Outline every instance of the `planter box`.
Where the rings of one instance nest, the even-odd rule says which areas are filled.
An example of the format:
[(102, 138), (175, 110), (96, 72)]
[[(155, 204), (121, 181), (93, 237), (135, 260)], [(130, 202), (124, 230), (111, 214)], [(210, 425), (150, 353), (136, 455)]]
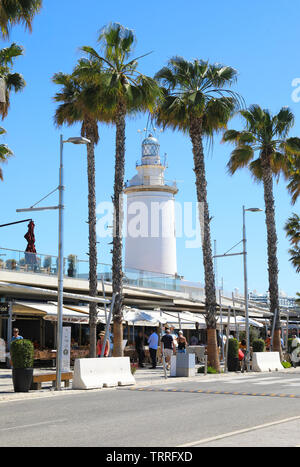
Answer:
[(15, 392), (29, 392), (32, 383), (33, 377), (33, 368), (22, 368), (18, 369), (13, 369), (12, 372), (13, 381), (14, 389)]

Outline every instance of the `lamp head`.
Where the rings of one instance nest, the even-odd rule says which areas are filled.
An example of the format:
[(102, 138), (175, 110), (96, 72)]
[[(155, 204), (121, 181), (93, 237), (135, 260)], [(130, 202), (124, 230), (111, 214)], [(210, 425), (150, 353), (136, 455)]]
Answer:
[(70, 143), (74, 144), (79, 145), (85, 144), (86, 145), (92, 142), (88, 139), (83, 137), (71, 137), (67, 140), (63, 142), (66, 143)]

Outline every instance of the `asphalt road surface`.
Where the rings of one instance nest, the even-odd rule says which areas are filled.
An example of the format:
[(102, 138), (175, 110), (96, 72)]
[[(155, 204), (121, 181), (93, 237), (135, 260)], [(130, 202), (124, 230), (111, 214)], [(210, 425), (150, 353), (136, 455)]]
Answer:
[(142, 388), (130, 388), (108, 389), (77, 394), (68, 394), (0, 403), (0, 446), (53, 446), (88, 447), (96, 446), (113, 447), (183, 447), (199, 446), (203, 447), (232, 446), (300, 446), (300, 376), (277, 373), (269, 375), (242, 375), (222, 380), (218, 378), (207, 381), (177, 383), (171, 379), (168, 384)]

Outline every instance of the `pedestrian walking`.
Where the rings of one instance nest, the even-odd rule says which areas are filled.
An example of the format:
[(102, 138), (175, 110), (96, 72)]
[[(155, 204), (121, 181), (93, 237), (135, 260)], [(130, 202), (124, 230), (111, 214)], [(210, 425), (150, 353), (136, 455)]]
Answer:
[(180, 353), (186, 353), (186, 349), (188, 345), (187, 341), (183, 334), (183, 331), (179, 331), (178, 342), (178, 347), (177, 352)]
[(149, 350), (150, 356), (152, 362), (152, 366), (151, 369), (155, 369), (156, 368), (157, 360), (158, 339), (158, 336), (154, 329), (152, 329), (151, 333), (148, 339)]
[(135, 346), (138, 357), (139, 367), (142, 368), (144, 367), (145, 352), (144, 351), (144, 339), (143, 332), (139, 330), (138, 334), (139, 335), (135, 337)]
[(170, 335), (170, 330), (169, 328), (165, 328), (166, 333), (162, 336), (161, 341), (161, 351), (162, 355), (165, 360), (167, 367), (168, 370), (170, 367), (171, 356), (176, 353), (176, 348), (174, 340), (171, 334)]

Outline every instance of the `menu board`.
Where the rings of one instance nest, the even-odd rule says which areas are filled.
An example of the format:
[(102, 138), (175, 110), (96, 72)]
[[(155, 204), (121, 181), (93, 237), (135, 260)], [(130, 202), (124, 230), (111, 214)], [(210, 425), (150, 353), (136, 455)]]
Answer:
[(62, 335), (62, 372), (70, 372), (70, 361), (71, 341), (71, 327), (65, 327), (64, 325)]

